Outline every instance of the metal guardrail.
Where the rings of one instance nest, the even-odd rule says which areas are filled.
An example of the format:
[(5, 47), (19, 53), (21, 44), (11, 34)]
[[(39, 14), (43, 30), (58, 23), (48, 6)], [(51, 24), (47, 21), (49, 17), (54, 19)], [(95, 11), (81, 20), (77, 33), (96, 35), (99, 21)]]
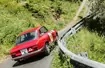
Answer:
[[(76, 64), (83, 64), (82, 67), (79, 68), (105, 68), (105, 64), (97, 62), (97, 61), (90, 60), (90, 59), (79, 56), (73, 53), (69, 50), (66, 48), (66, 44), (64, 40), (64, 38), (68, 36), (69, 34), (71, 36), (75, 34), (82, 26), (85, 21), (85, 18), (89, 17), (90, 16), (91, 19), (92, 14), (84, 18), (71, 28), (70, 28), (62, 35), (58, 41), (58, 44), (61, 51), (70, 57), (71, 61), (72, 62)], [(83, 67), (84, 64), (85, 67)], [(78, 68), (78, 67), (77, 66), (77, 68)]]

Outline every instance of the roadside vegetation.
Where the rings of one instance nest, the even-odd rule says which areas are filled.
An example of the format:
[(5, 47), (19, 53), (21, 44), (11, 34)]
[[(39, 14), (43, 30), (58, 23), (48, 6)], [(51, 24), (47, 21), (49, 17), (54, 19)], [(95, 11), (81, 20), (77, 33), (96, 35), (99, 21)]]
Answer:
[(9, 51), (15, 44), (15, 40), (19, 33), (30, 28), (35, 27), (41, 25), (45, 26), (49, 29), (54, 29), (59, 30), (61, 29), (71, 21), (74, 16), (77, 9), (79, 5), (79, 3), (67, 0), (25, 0), (27, 1), (23, 0), (24, 1), (20, 0), (0, 0), (0, 60), (1, 60), (7, 56), (8, 54), (9, 56)]
[(104, 56), (105, 48), (105, 37), (104, 36), (100, 36), (97, 32), (92, 32), (90, 31), (86, 28), (82, 28), (78, 33), (71, 37), (68, 37), (67, 40), (67, 48), (71, 51), (76, 54), (78, 54), (82, 52), (87, 52), (88, 53), (88, 57), (89, 59), (104, 63), (105, 63), (104, 58), (105, 60), (105, 54)]
[[(90, 28), (88, 27), (89, 28), (84, 27), (79, 31), (75, 34), (76, 35), (66, 37), (65, 41), (66, 39), (66, 44), (67, 46), (65, 47), (69, 48), (67, 49), (74, 53), (78, 55), (79, 54), (84, 52), (88, 54), (88, 59), (94, 60), (98, 62), (104, 63), (105, 64), (104, 58), (105, 60), (105, 53), (104, 55), (105, 51), (105, 38), (104, 34), (101, 34), (96, 31), (88, 29)], [(57, 55), (53, 58), (55, 59), (53, 60), (57, 62), (53, 62), (53, 67), (51, 68), (59, 68), (57, 67), (64, 68), (73, 68), (72, 65), (71, 63), (70, 65), (70, 57), (69, 57), (64, 54), (60, 55), (60, 53), (56, 54)]]

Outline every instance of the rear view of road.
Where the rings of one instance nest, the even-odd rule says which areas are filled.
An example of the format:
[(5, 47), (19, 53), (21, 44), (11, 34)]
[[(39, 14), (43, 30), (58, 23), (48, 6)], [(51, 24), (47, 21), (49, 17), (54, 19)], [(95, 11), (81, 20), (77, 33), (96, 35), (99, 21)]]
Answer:
[(32, 57), (33, 58), (27, 59), (27, 60), (20, 63), (19, 63), (15, 61), (11, 60), (11, 59), (9, 56), (7, 60), (0, 64), (0, 68), (50, 68), (51, 62), (53, 58), (52, 54), (53, 56), (53, 54), (52, 52), (49, 56), (45, 56), (41, 55)]

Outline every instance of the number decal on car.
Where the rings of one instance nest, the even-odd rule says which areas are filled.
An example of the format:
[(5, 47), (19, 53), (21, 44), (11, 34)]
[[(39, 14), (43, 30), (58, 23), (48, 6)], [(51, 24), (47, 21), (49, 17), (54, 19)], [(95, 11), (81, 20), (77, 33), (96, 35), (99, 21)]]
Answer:
[(52, 36), (53, 29), (52, 31), (48, 33), (48, 34), (50, 38), (51, 42), (53, 42), (53, 34)]

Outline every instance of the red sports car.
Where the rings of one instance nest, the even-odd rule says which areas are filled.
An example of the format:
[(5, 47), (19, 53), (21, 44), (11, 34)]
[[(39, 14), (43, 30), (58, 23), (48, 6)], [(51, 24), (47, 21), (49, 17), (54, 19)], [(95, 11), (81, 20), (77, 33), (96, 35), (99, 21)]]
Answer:
[(53, 30), (49, 31), (43, 26), (38, 26), (40, 27), (33, 28), (24, 32), (20, 33), (16, 40), (16, 46), (15, 46), (10, 50), (10, 54), (13, 60), (17, 61), (21, 61), (26, 59), (30, 57), (38, 54), (43, 53), (47, 55), (51, 54), (50, 53), (50, 51), (49, 44), (53, 42), (56, 43), (57, 43), (57, 38), (58, 34), (56, 30)]

